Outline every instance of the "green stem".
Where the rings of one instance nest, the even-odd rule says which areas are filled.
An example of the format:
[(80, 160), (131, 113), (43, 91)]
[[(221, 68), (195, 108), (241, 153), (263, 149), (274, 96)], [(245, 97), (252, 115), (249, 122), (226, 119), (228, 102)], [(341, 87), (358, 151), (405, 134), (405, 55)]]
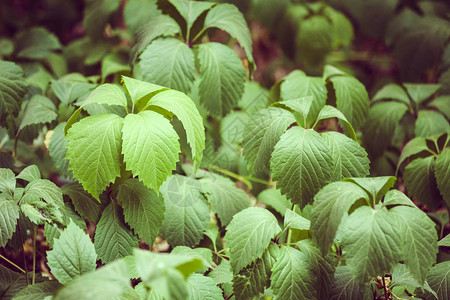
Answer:
[(194, 44), (199, 37), (207, 30), (207, 28), (203, 28), (193, 39), (191, 43), (192, 44)]
[(271, 182), (258, 178), (257, 178), (250, 176), (246, 176), (244, 177), (251, 181), (259, 183), (266, 185), (271, 185)]
[(19, 270), (23, 273), (26, 273), (25, 270), (20, 267), (13, 262), (8, 259), (2, 255), (0, 253), (0, 258), (1, 258), (13, 266)]
[(34, 230), (33, 241), (33, 266), (32, 281), (32, 285), (36, 284), (35, 283), (36, 265), (36, 242), (37, 228), (36, 226)]
[(252, 189), (252, 185), (250, 181), (246, 178), (243, 176), (237, 174), (225, 169), (219, 167), (215, 165), (211, 165), (210, 164), (209, 169), (215, 170), (221, 173), (240, 181), (244, 183), (247, 187), (250, 192)]

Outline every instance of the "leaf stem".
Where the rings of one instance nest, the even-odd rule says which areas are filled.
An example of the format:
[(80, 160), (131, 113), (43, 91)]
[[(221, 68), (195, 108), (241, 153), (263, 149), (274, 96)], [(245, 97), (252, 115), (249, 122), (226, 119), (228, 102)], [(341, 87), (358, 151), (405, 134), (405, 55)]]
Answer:
[(259, 183), (270, 186), (272, 183), (268, 181), (258, 178), (257, 178), (250, 176), (245, 176), (245, 178), (246, 178), (250, 181), (256, 182)]
[(13, 262), (11, 261), (7, 258), (0, 254), (0, 258), (1, 258), (13, 266), (19, 270), (23, 273), (26, 273), (24, 269), (23, 269)]
[(205, 26), (193, 39), (191, 43), (192, 44), (194, 44), (196, 41), (207, 29)]
[(252, 185), (250, 181), (246, 178), (243, 176), (237, 174), (225, 169), (219, 167), (215, 165), (211, 165), (210, 164), (209, 169), (215, 170), (221, 173), (238, 180), (244, 183), (247, 187), (250, 192), (252, 189)]
[(32, 285), (36, 284), (35, 283), (36, 265), (36, 242), (37, 228), (36, 226), (34, 230), (33, 241), (33, 266), (32, 281)]

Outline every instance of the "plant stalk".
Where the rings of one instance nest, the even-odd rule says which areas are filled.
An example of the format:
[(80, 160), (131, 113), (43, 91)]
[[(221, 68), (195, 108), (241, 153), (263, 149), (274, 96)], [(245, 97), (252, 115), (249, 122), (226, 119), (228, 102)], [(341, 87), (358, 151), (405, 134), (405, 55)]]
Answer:
[(0, 258), (1, 258), (13, 266), (19, 270), (23, 273), (26, 273), (24, 269), (23, 269), (13, 262), (11, 261), (7, 258), (0, 254)]
[(36, 242), (37, 228), (36, 226), (34, 230), (33, 241), (33, 266), (32, 281), (32, 285), (36, 284), (35, 283), (36, 265)]
[(246, 178), (245, 177), (234, 173), (230, 171), (219, 167), (215, 165), (210, 165), (209, 168), (213, 170), (215, 170), (221, 173), (238, 180), (244, 183), (247, 187), (250, 192), (252, 189), (252, 185), (250, 181)]

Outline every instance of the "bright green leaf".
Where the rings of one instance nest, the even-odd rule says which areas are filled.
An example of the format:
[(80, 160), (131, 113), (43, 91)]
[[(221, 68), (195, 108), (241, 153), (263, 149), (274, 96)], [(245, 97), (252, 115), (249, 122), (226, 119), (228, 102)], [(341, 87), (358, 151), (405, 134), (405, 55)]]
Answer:
[(122, 76), (122, 80), (123, 86), (126, 91), (130, 97), (133, 104), (133, 106), (137, 106), (139, 112), (141, 110), (151, 97), (158, 93), (169, 89), (164, 87), (154, 84), (142, 81), (125, 76)]
[(309, 230), (311, 222), (307, 219), (299, 215), (295, 212), (289, 209), (287, 209), (285, 213), (284, 222), (284, 226), (292, 229), (303, 230)]
[(2, 168), (0, 168), (0, 192), (9, 193), (12, 197), (15, 188), (16, 186), (16, 180), (14, 172), (10, 169)]
[(285, 100), (278, 102), (274, 103), (270, 106), (275, 107), (280, 107), (292, 112), (296, 118), (299, 125), (307, 129), (308, 123), (307, 125), (307, 120), (313, 99), (312, 95), (307, 97), (305, 97), (294, 99)]
[(445, 237), (440, 240), (439, 239), (438, 246), (450, 247), (450, 234), (447, 234)]
[(203, 265), (200, 269), (197, 270), (197, 273), (203, 274), (211, 268), (212, 268), (212, 250), (208, 248), (201, 248), (203, 247), (195, 248), (190, 248), (186, 246), (177, 246), (172, 249), (171, 254), (184, 255), (196, 257), (202, 261)]
[(87, 99), (83, 103), (83, 105), (87, 105), (93, 103), (111, 105), (117, 105), (122, 106), (126, 108), (127, 106), (127, 100), (123, 91), (119, 86), (112, 84), (106, 83), (99, 86), (88, 95)]
[(37, 179), (41, 179), (41, 175), (39, 169), (36, 165), (31, 165), (22, 170), (20, 174), (15, 177), (18, 179), (22, 179), (26, 181), (31, 182)]
[(173, 0), (169, 0), (170, 3), (175, 6), (175, 7), (187, 23), (187, 30), (189, 31), (197, 18), (205, 11), (211, 8), (215, 3), (211, 2), (197, 2), (193, 1)]

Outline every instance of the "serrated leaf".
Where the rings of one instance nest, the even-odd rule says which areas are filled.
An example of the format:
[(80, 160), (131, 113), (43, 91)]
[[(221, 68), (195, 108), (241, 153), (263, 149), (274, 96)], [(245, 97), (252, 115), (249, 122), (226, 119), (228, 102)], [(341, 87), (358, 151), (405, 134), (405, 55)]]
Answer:
[(175, 6), (175, 7), (187, 23), (187, 30), (189, 31), (197, 18), (205, 11), (211, 8), (215, 4), (212, 2), (196, 2), (192, 1), (174, 0), (169, 0), (170, 3)]
[(26, 83), (23, 77), (23, 73), (22, 68), (15, 64), (11, 62), (4, 61), (0, 61), (0, 123), (9, 115), (17, 116), (21, 105), (22, 99), (26, 92)]
[(402, 258), (403, 252), (402, 252), (405, 241), (402, 237), (402, 229), (400, 221), (392, 216), (385, 208), (379, 209), (374, 209), (366, 205), (355, 210), (348, 218), (345, 223), (342, 234), (342, 246), (345, 253), (345, 258), (348, 266), (356, 281), (363, 283), (368, 281), (371, 277), (375, 277), (381, 274), (390, 273), (395, 265)]
[(0, 168), (0, 192), (7, 193), (11, 195), (12, 196), (14, 192), (14, 190), (16, 186), (16, 180), (14, 172), (10, 169), (2, 168)]
[(319, 112), (325, 104), (327, 96), (327, 92), (324, 81), (321, 77), (314, 77), (308, 76), (303, 72), (299, 70), (295, 70), (284, 78), (281, 87), (280, 93), (281, 99), (285, 100), (303, 97), (312, 96), (313, 98), (310, 111), (307, 118), (307, 124), (310, 125), (315, 121)]
[(186, 44), (175, 38), (155, 39), (143, 52), (140, 57), (139, 67), (141, 69), (143, 80), (154, 83), (187, 93), (191, 90), (192, 84), (194, 80), (195, 70), (194, 55), (191, 49)]
[(313, 207), (311, 217), (311, 230), (323, 254), (328, 253), (329, 248), (331, 245), (344, 215), (357, 200), (362, 199), (367, 199), (368, 195), (361, 188), (354, 184), (349, 182), (333, 182), (320, 190), (314, 198)]
[(437, 184), (440, 192), (443, 197), (445, 202), (447, 203), (447, 207), (450, 207), (450, 167), (449, 169), (450, 163), (450, 148), (446, 148), (436, 157), (435, 166), (435, 175)]
[(36, 165), (31, 165), (22, 170), (20, 174), (15, 177), (18, 179), (22, 179), (26, 181), (31, 182), (37, 179), (41, 179), (41, 175), (39, 169)]
[(352, 182), (355, 183), (365, 190), (372, 199), (375, 199), (375, 202), (379, 202), (386, 193), (394, 186), (396, 179), (394, 176), (379, 176), (381, 177), (361, 178), (345, 178), (344, 181)]
[(99, 202), (88, 193), (83, 188), (78, 182), (74, 182), (66, 184), (61, 187), (61, 192), (65, 195), (69, 196), (76, 211), (80, 214), (83, 219), (87, 219), (90, 223), (91, 222), (97, 223), (101, 215), (102, 210), (104, 206), (104, 202)]
[(219, 265), (213, 269), (209, 274), (208, 272), (208, 277), (214, 279), (217, 284), (230, 283), (233, 279), (233, 273), (231, 269), (231, 265), (229, 261), (230, 260), (222, 259)]
[(231, 250), (230, 253), (230, 261), (234, 274), (239, 273), (243, 268), (247, 266), (258, 258), (260, 258), (268, 247), (271, 240), (274, 236), (281, 232), (281, 230), (276, 219), (268, 210), (257, 207), (250, 207), (236, 214), (230, 223), (227, 227), (227, 232), (225, 236), (226, 241)]
[(247, 267), (240, 271), (233, 279), (233, 288), (234, 294), (237, 300), (242, 299), (250, 299), (256, 296), (263, 294), (265, 289), (269, 287), (270, 281), (271, 270), (279, 254), (278, 245), (271, 243), (268, 249), (267, 248), (262, 257), (253, 262)]
[(417, 281), (422, 285), (426, 277), (428, 272), (436, 260), (436, 254), (438, 250), (437, 241), (437, 235), (434, 222), (423, 212), (415, 207), (401, 206), (397, 206), (389, 210), (390, 214), (395, 214), (398, 221), (402, 222), (402, 235), (404, 239), (403, 252), (403, 259), (406, 266)]
[(309, 230), (310, 228), (310, 221), (307, 219), (299, 215), (295, 212), (289, 209), (286, 209), (284, 220), (284, 226), (292, 229), (303, 230)]
[(250, 173), (254, 174), (258, 174), (269, 170), (269, 161), (274, 148), (282, 135), (290, 125), (296, 122), (293, 114), (283, 109), (274, 107), (270, 107), (254, 114), (251, 119), (246, 125), (243, 136), (243, 152)]
[(363, 133), (363, 140), (367, 150), (375, 156), (381, 156), (391, 143), (394, 135), (395, 128), (398, 127), (400, 120), (408, 109), (406, 105), (396, 102), (382, 102), (380, 103), (376, 103), (371, 107), (366, 121), (362, 129)]
[(404, 147), (400, 156), (397, 166), (397, 170), (399, 169), (401, 165), (406, 159), (423, 151), (427, 151), (428, 147), (426, 141), (426, 139), (421, 137), (416, 137), (408, 142)]
[(287, 246), (281, 246), (280, 250), (281, 250), (276, 262), (272, 268), (271, 285), (274, 295), (280, 299), (317, 299), (316, 282), (317, 278), (313, 270), (313, 264), (310, 262), (305, 254), (294, 248)]
[(174, 90), (167, 91), (164, 91), (152, 97), (146, 105), (151, 109), (154, 108), (162, 108), (176, 115), (176, 116), (181, 122), (186, 133), (186, 137), (191, 149), (192, 155), (194, 162), (194, 167), (196, 168), (200, 165), (205, 147), (205, 130), (203, 126), (203, 120), (194, 103), (189, 97), (182, 93)]
[(409, 107), (411, 106), (411, 102), (407, 93), (406, 92), (400, 85), (391, 83), (384, 86), (379, 90), (377, 92), (372, 99), (373, 103), (374, 102), (382, 100), (389, 99), (397, 100), (405, 104)]
[(436, 181), (435, 172), (435, 160), (433, 156), (428, 156), (430, 157), (416, 159), (406, 166), (403, 176), (404, 183), (409, 196), (426, 205), (432, 209), (436, 209), (439, 203), (440, 196)]
[(138, 239), (133, 234), (126, 224), (124, 223), (122, 209), (112, 201), (104, 210), (95, 230), (94, 246), (99, 257), (104, 264), (109, 263), (117, 259), (133, 254), (133, 248), (138, 248)]
[(167, 239), (172, 246), (182, 245), (187, 246), (194, 246), (200, 242), (209, 220), (209, 208), (201, 193), (202, 191), (201, 183), (191, 177), (187, 177), (179, 175), (172, 175), (162, 186), (160, 191), (163, 195), (166, 209), (163, 223), (160, 232), (163, 237)]
[(254, 68), (252, 66), (254, 62), (252, 54), (252, 42), (250, 32), (247, 25), (245, 20), (242, 14), (235, 5), (229, 4), (219, 4), (212, 8), (208, 13), (205, 20), (204, 25), (207, 28), (216, 27), (227, 32), (232, 37), (236, 39), (244, 50), (246, 54), (248, 60), (250, 64), (250, 75)]
[(89, 93), (90, 90), (96, 86), (86, 82), (71, 80), (66, 80), (62, 78), (58, 80), (51, 80), (51, 86), (56, 96), (63, 104), (68, 105), (74, 101)]
[(354, 130), (352, 126), (348, 121), (346, 117), (337, 109), (332, 106), (328, 105), (325, 105), (320, 111), (317, 117), (316, 124), (322, 120), (328, 119), (331, 118), (336, 118), (343, 122), (346, 126), (348, 131), (351, 138), (356, 141), (356, 135)]
[(58, 170), (59, 170), (61, 176), (68, 177), (72, 177), (72, 173), (69, 169), (69, 160), (66, 160), (65, 158), (67, 151), (66, 147), (68, 142), (64, 140), (65, 136), (64, 132), (64, 128), (67, 123), (64, 122), (57, 125), (54, 129), (52, 134), (50, 138), (50, 143), (48, 147), (49, 154)]
[[(235, 108), (244, 91), (245, 71), (243, 66), (238, 56), (227, 46), (214, 42), (199, 44), (197, 57), (200, 67), (200, 79), (199, 90), (201, 103), (212, 115), (217, 117), (226, 115), (231, 109)], [(220, 7), (220, 4), (214, 8)]]
[(303, 240), (295, 244), (301, 252), (306, 255), (307, 259), (313, 263), (313, 269), (318, 282), (316, 283), (318, 294), (318, 299), (329, 299), (330, 292), (333, 282), (333, 275), (335, 270), (334, 263), (331, 256), (327, 255), (323, 257), (319, 249), (312, 244), (311, 240)]
[(400, 263), (393, 269), (392, 274), (392, 282), (390, 286), (393, 287), (397, 286), (412, 287), (419, 287), (421, 286), (418, 282), (416, 278), (414, 278), (410, 272), (405, 265), (406, 264), (400, 264)]
[(173, 36), (177, 33), (182, 31), (176, 21), (169, 16), (160, 14), (149, 20), (139, 31), (137, 35), (137, 42), (133, 47), (130, 56), (134, 62), (138, 55), (156, 38), (160, 36)]
[(119, 86), (112, 84), (106, 83), (99, 86), (91, 92), (87, 98), (83, 103), (83, 105), (86, 105), (94, 103), (101, 104), (122, 106), (126, 108), (127, 106), (127, 100), (123, 91)]
[(104, 191), (109, 184), (115, 181), (116, 177), (120, 176), (121, 154), (121, 144), (123, 119), (116, 115), (112, 114), (103, 114), (101, 115), (89, 116), (74, 124), (68, 131), (65, 139), (68, 141), (66, 158), (69, 159), (69, 167), (73, 172), (73, 174), (88, 192), (98, 199), (100, 193)]
[(288, 200), (287, 199), (285, 195), (282, 195), (280, 191), (275, 189), (267, 189), (259, 193), (257, 198), (258, 202), (263, 202), (271, 207), (276, 211), (282, 215), (284, 218), (286, 210), (291, 210), (292, 206), (292, 203)]
[(365, 149), (357, 142), (340, 133), (331, 131), (329, 132), (325, 132), (321, 134), (328, 144), (334, 164), (333, 170), (332, 181), (338, 181), (348, 177), (364, 177), (369, 175), (369, 161)]
[(123, 86), (125, 90), (129, 95), (133, 105), (137, 107), (138, 111), (140, 111), (148, 101), (152, 97), (158, 93), (169, 89), (164, 87), (154, 84), (142, 81), (125, 76), (122, 76), (122, 80)]
[(49, 123), (54, 120), (55, 120), (57, 116), (56, 112), (56, 108), (52, 101), (46, 97), (39, 95), (34, 95), (30, 100), (27, 105), (22, 116), (19, 126), (19, 130), (22, 130), (24, 127), (35, 124), (40, 124)]
[(303, 127), (307, 129), (307, 117), (309, 113), (313, 99), (312, 95), (307, 97), (305, 97), (294, 99), (286, 100), (274, 103), (270, 106), (283, 108), (293, 113), (296, 118), (298, 124)]
[(202, 299), (209, 300), (223, 300), (222, 290), (219, 288), (214, 280), (208, 277), (198, 274), (193, 274), (188, 278), (187, 289), (187, 299), (192, 300), (198, 300)]
[(222, 226), (227, 226), (235, 214), (250, 206), (250, 201), (248, 196), (245, 191), (235, 186), (234, 182), (226, 178), (219, 178), (215, 179), (209, 178), (201, 179), (203, 190), (207, 199), (211, 205), (213, 210), (218, 216), (221, 221)]
[(273, 180), (277, 180), (277, 188), (280, 188), (282, 194), (286, 194), (288, 199), (302, 208), (307, 204), (311, 202), (313, 197), (319, 189), (328, 183), (331, 179), (333, 163), (330, 151), (324, 139), (316, 132), (310, 129), (306, 130), (300, 127), (296, 126), (289, 130), (283, 135), (275, 146), (270, 163), (273, 174)]
[(449, 123), (443, 115), (438, 112), (430, 110), (420, 110), (415, 124), (415, 128), (414, 132), (416, 136), (427, 137), (442, 134), (450, 130), (450, 126)]
[(125, 220), (139, 237), (144, 240), (147, 244), (152, 246), (157, 236), (164, 217), (164, 200), (153, 191), (147, 188), (135, 178), (127, 180), (119, 186), (117, 198), (123, 208), (124, 218)]
[(449, 299), (450, 295), (450, 261), (446, 261), (437, 264), (433, 266), (427, 276), (427, 281), (432, 290), (436, 292), (438, 299)]
[(66, 229), (63, 231), (58, 239), (54, 240), (54, 248), (47, 253), (48, 264), (51, 270), (51, 272), (60, 283), (65, 284), (69, 283), (73, 279), (85, 273), (95, 270), (97, 257), (94, 246), (89, 237), (84, 231), (72, 222), (70, 222)]
[(43, 59), (47, 57), (52, 51), (60, 49), (61, 45), (56, 36), (43, 27), (35, 27), (25, 31), (23, 31), (17, 35), (16, 40), (16, 49), (17, 57), (21, 58), (34, 59)]
[(363, 124), (367, 117), (369, 110), (370, 103), (367, 92), (363, 84), (353, 77), (347, 76), (334, 76), (329, 79), (333, 84), (335, 91), (337, 108), (345, 115), (354, 128), (359, 128)]
[(334, 282), (332, 288), (330, 292), (330, 300), (357, 300), (362, 299), (364, 292), (361, 288), (359, 284), (353, 277), (348, 267), (346, 266), (338, 266), (334, 274)]
[(0, 193), (0, 248), (5, 247), (8, 241), (13, 235), (16, 229), (17, 222), (19, 218), (19, 207), (13, 199), (9, 199), (6, 195)]
[(36, 283), (32, 285), (29, 285), (14, 296), (14, 300), (24, 300), (43, 299), (46, 297), (54, 295), (57, 290), (63, 286), (59, 282), (52, 280), (54, 281), (47, 281)]
[(152, 111), (142, 111), (138, 114), (128, 114), (125, 118), (122, 131), (123, 135), (122, 151), (127, 170), (131, 170), (134, 176), (139, 176), (139, 180), (143, 182), (146, 186), (151, 188), (158, 193), (161, 185), (176, 167), (176, 163), (179, 159), (178, 155), (180, 148), (177, 134), (168, 120), (163, 117), (162, 115)]

